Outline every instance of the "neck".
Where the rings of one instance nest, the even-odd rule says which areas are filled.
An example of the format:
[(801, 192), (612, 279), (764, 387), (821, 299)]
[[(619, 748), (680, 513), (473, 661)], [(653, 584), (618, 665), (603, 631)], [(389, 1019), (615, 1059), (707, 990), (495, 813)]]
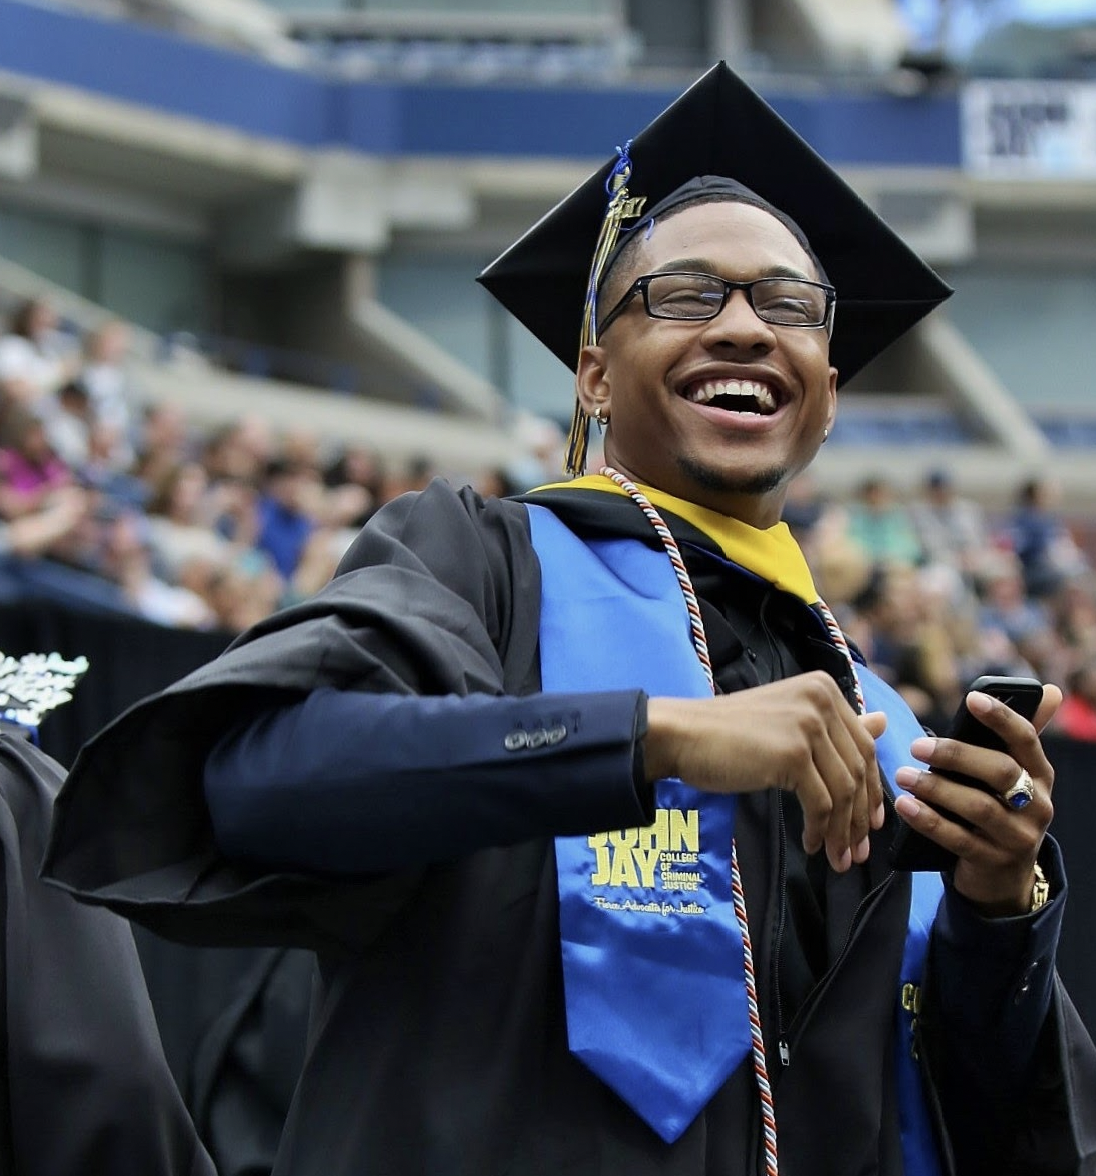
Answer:
[(787, 493), (787, 479), (782, 470), (757, 478), (749, 485), (735, 485), (704, 470), (682, 467), (679, 478), (647, 478), (642, 472), (617, 461), (609, 461), (610, 465), (632, 481), (649, 486), (681, 500), (760, 530), (767, 530), (780, 522)]

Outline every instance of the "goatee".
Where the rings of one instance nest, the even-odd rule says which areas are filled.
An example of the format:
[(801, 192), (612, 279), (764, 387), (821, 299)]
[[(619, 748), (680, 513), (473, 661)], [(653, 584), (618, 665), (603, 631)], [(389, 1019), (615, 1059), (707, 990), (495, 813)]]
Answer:
[(680, 457), (678, 461), (679, 470), (694, 483), (716, 493), (729, 494), (760, 495), (774, 491), (787, 480), (787, 469), (778, 466), (748, 474), (740, 474), (717, 470), (686, 457)]

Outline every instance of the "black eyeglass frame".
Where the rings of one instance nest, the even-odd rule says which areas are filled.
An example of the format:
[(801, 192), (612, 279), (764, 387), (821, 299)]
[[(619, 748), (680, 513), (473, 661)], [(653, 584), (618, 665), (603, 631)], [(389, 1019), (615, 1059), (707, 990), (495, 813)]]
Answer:
[[(606, 316), (598, 329), (598, 338), (627, 307), (637, 294), (642, 293), (645, 312), (649, 318), (667, 321), (694, 322), (710, 321), (722, 313), (732, 293), (739, 289), (745, 293), (750, 306), (759, 319), (772, 325), (814, 329), (822, 327), (832, 330), (837, 291), (831, 285), (803, 278), (780, 275), (767, 275), (746, 281), (734, 281), (722, 278), (717, 275), (698, 271), (663, 271), (638, 277)], [(788, 281), (822, 290), (825, 294), (825, 307), (821, 321), (805, 323), (786, 323), (767, 318), (758, 309), (754, 302), (753, 291), (756, 284), (775, 281)], [(710, 314), (691, 316), (656, 314), (651, 307), (649, 293), (650, 282), (672, 276), (703, 278), (723, 286), (723, 295), (717, 307), (714, 303)]]

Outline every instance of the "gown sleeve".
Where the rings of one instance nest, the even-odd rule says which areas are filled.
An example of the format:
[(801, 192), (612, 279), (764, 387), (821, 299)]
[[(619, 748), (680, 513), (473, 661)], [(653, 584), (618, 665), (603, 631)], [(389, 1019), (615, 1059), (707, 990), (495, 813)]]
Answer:
[(950, 887), (935, 922), (926, 995), (925, 1041), (958, 1172), (985, 1170), (1012, 1176), (1064, 1176), (1096, 1170), (1096, 1048), (1055, 971), (1054, 960), (1068, 891), (1060, 849), (1048, 836), (1039, 859), (1051, 886), (1053, 899), (1036, 914), (1003, 919), (986, 919)]
[(217, 744), (205, 768), (205, 792), (218, 845), (229, 857), (306, 870), (357, 876), (449, 859), (542, 836), (579, 835), (595, 829), (630, 827), (653, 819), (653, 790), (647, 785), (643, 804), (634, 778), (637, 748), (645, 727), (645, 698), (638, 690), (520, 697), (371, 695), (320, 689), (301, 702), (263, 715)]

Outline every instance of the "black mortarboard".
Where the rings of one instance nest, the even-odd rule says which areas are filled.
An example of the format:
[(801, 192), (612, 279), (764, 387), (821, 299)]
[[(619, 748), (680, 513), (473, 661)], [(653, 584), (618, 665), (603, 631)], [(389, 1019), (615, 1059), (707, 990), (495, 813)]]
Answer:
[[(843, 383), (952, 293), (950, 289), (863, 201), (861, 197), (770, 107), (722, 62), (712, 68), (632, 140), (625, 151), (632, 169), (622, 177), (632, 198), (645, 197), (644, 217), (686, 182), (705, 175), (734, 178), (793, 220), (802, 230), (837, 294), (836, 323), (830, 355)], [(599, 252), (599, 273), (613, 250), (615, 230), (605, 231), (614, 173), (620, 171), (621, 150), (485, 269), (478, 280), (571, 369), (576, 366), (595, 252)]]

